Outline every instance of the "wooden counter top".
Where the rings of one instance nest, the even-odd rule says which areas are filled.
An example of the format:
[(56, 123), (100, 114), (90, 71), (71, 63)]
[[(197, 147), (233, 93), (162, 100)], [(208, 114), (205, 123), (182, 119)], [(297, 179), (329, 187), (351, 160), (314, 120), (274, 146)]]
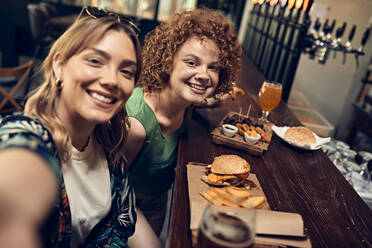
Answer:
[[(257, 102), (257, 93), (264, 77), (247, 59), (243, 59), (243, 65), (237, 85), (246, 91), (245, 96), (239, 96), (236, 101), (228, 100), (225, 104), (213, 109), (198, 109), (194, 112), (192, 121), (186, 132), (181, 138), (179, 146), (178, 161), (170, 225), (170, 234), (167, 241), (167, 248), (184, 248), (191, 247), (191, 233), (189, 229), (189, 202), (187, 190), (186, 164), (191, 161), (206, 163), (210, 163), (214, 157), (223, 154), (236, 154), (241, 156), (249, 162), (264, 191), (270, 206), (274, 210), (300, 213), (304, 219), (305, 230), (309, 235), (313, 247), (372, 247), (372, 212), (348, 182), (328, 158), (321, 150), (313, 151), (298, 150), (286, 144), (274, 134), (268, 150), (261, 157), (252, 155), (230, 148), (213, 144), (209, 135), (211, 130), (216, 127), (228, 110), (238, 112), (243, 105), (243, 113), (247, 112), (249, 105), (252, 104), (250, 115), (258, 117), (260, 112)], [(279, 106), (269, 115), (269, 120), (280, 126), (287, 125), (300, 125), (300, 123), (282, 101)]]

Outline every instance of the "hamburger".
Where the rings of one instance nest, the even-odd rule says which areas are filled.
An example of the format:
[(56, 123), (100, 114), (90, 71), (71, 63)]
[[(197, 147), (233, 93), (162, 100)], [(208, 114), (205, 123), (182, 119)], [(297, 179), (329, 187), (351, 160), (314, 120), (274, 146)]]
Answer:
[(305, 127), (299, 126), (297, 127), (292, 127), (287, 129), (284, 135), (284, 138), (290, 141), (296, 142), (302, 145), (308, 145), (316, 143), (316, 138), (312, 131)]
[(215, 157), (210, 167), (207, 167), (206, 175), (203, 175), (201, 179), (206, 183), (213, 186), (248, 186), (253, 187), (255, 186), (253, 182), (248, 180), (249, 173), (251, 168), (247, 161), (239, 156), (235, 155), (223, 155)]

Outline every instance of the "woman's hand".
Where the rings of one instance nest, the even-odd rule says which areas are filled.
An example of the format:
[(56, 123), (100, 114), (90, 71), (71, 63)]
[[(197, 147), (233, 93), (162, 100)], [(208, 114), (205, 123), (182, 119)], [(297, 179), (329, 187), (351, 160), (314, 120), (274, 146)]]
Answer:
[(195, 105), (198, 107), (215, 107), (220, 105), (225, 101), (230, 99), (235, 100), (239, 94), (244, 95), (246, 95), (245, 94), (244, 90), (238, 87), (237, 87), (235, 83), (233, 83), (233, 88), (230, 92), (217, 94), (212, 97), (206, 98), (204, 100), (201, 104)]
[(4, 150), (0, 151), (0, 247), (21, 247), (32, 248), (41, 247), (39, 241), (39, 228), (44, 222), (54, 204), (58, 188), (58, 183), (52, 171), (43, 159), (38, 155), (28, 150), (20, 148), (9, 148)]
[[(19, 215), (15, 213), (11, 210), (5, 212), (5, 209), (2, 209), (0, 215), (0, 241), (1, 247), (17, 248), (19, 247), (32, 248), (36, 248), (41, 247), (38, 236), (39, 234), (37, 233), (38, 227), (27, 219), (25, 216)], [(0, 202), (0, 205), (4, 204)], [(5, 206), (0, 206), (2, 208)]]

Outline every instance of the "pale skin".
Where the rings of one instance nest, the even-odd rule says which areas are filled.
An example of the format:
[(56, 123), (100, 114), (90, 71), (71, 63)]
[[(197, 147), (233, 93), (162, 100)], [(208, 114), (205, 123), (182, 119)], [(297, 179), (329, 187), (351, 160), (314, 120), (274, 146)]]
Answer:
[[(173, 61), (173, 69), (170, 78), (169, 84), (160, 90), (155, 90), (150, 93), (144, 93), (144, 99), (154, 112), (160, 126), (163, 136), (169, 136), (179, 129), (182, 124), (186, 108), (193, 104), (201, 104), (205, 98), (210, 97), (214, 92), (218, 84), (219, 79), (218, 56), (219, 50), (215, 43), (208, 39), (201, 40), (196, 37), (190, 37), (179, 49), (175, 55)], [(145, 129), (137, 119), (130, 117), (130, 128), (127, 145), (125, 149), (127, 158), (130, 164), (135, 158), (140, 150), (146, 137)], [(138, 217), (135, 235), (129, 238), (129, 246), (136, 248), (138, 247), (131, 245), (141, 239), (146, 245), (152, 244), (152, 240), (156, 237), (149, 224), (143, 214), (137, 208)], [(137, 230), (148, 230), (150, 228), (149, 233), (153, 233), (154, 236), (137, 232)], [(145, 246), (157, 248), (161, 246), (156, 245), (152, 246)]]
[[(109, 121), (112, 117), (125, 103), (134, 88), (134, 77), (136, 69), (136, 56), (134, 46), (129, 37), (122, 31), (109, 30), (97, 44), (87, 48), (80, 53), (74, 55), (64, 63), (59, 52), (53, 58), (53, 71), (56, 77), (62, 80), (64, 85), (57, 103), (56, 113), (62, 121), (75, 148), (81, 151), (85, 147), (96, 124)], [(49, 212), (55, 200), (58, 188), (55, 177), (44, 160), (36, 154), (28, 150), (17, 148), (10, 148), (0, 152), (0, 244), (6, 247), (25, 247), (29, 248), (40, 247), (37, 229)]]
[(37, 229), (49, 211), (55, 199), (57, 192), (57, 181), (45, 161), (35, 154), (25, 149), (14, 148), (10, 148), (0, 152), (0, 173), (1, 177), (0, 184), (0, 244), (10, 248), (21, 247), (32, 248), (41, 247), (37, 235)]

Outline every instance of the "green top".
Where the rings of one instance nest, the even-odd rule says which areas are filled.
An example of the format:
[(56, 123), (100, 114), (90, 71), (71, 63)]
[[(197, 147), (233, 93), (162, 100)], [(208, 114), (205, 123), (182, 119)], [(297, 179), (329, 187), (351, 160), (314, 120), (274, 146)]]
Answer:
[(142, 147), (136, 158), (132, 163), (129, 176), (135, 191), (136, 192), (149, 195), (160, 194), (169, 189), (173, 180), (174, 174), (174, 170), (176, 163), (178, 139), (180, 134), (185, 130), (187, 123), (191, 118), (192, 110), (192, 106), (186, 109), (183, 122), (180, 128), (170, 136), (164, 137), (162, 133), (158, 122), (154, 112), (144, 100), (142, 88), (135, 88), (131, 96), (125, 105), (129, 116), (137, 119), (143, 126), (146, 132), (146, 137)]

